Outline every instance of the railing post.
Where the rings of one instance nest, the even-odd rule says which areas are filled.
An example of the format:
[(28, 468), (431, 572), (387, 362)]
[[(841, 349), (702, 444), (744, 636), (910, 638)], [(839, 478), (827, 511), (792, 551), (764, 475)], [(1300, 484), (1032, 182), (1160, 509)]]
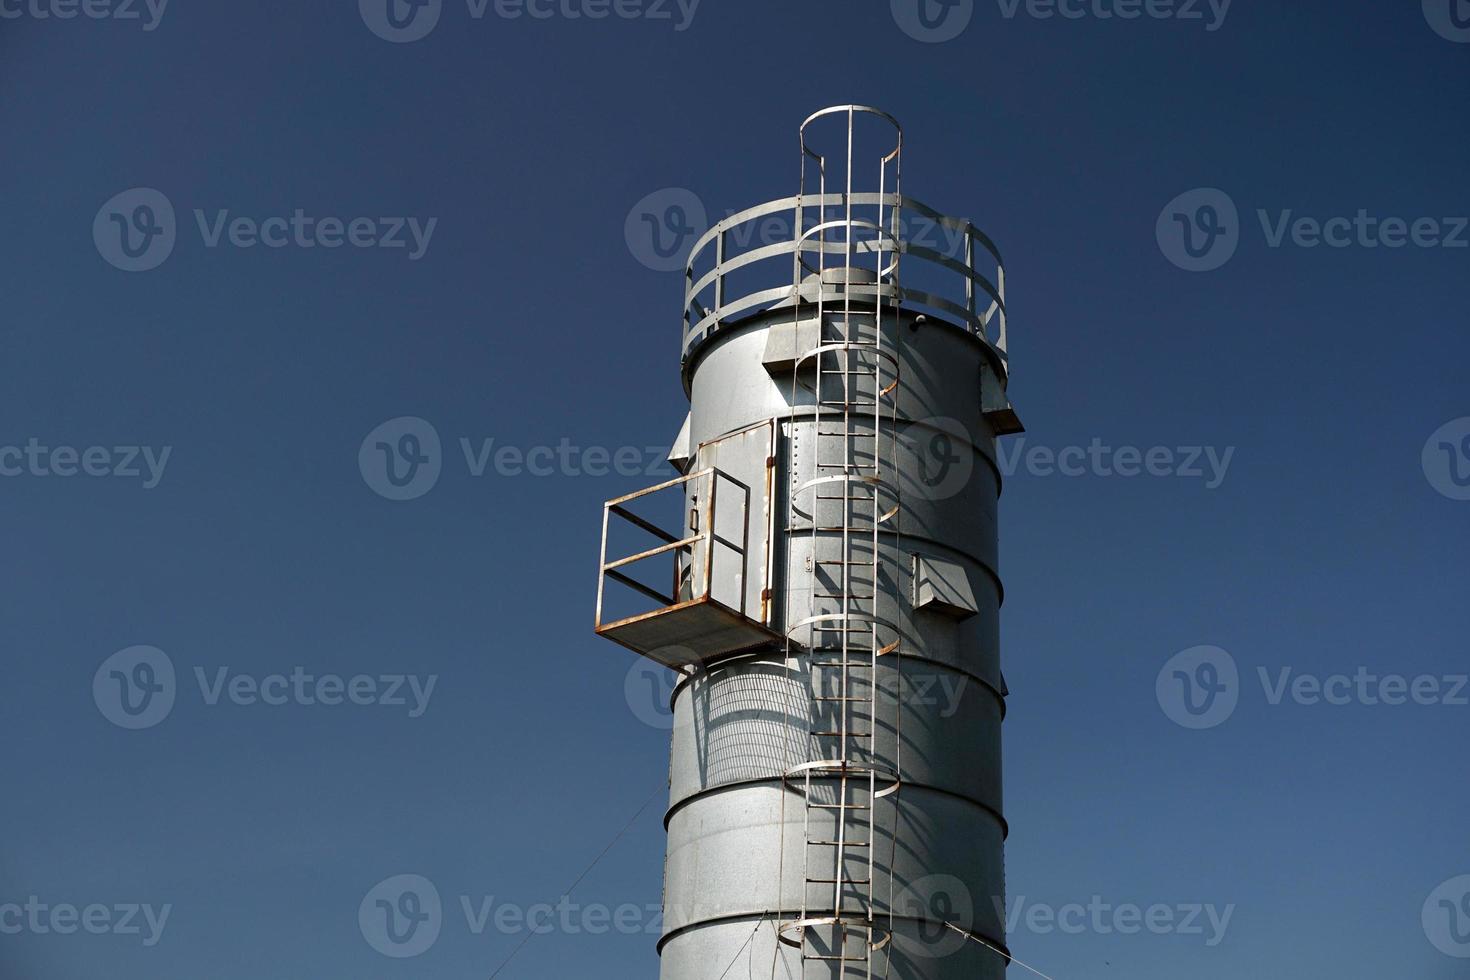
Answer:
[(695, 281), (694, 272), (694, 255), (692, 251), (686, 260), (685, 273), (684, 308), (683, 313), (684, 327), (682, 341), (682, 351), (687, 354), (690, 332), (693, 326), (692, 313), (692, 307), (695, 299), (692, 293), (692, 288)]
[(1005, 300), (1006, 287), (1005, 282), (1005, 270), (1002, 264), (997, 259), (997, 289), (1001, 302), (998, 310), (1000, 323), (999, 335), (997, 339), (997, 346), (1002, 353), (1006, 354), (1007, 334), (1007, 318)]
[[(974, 276), (974, 247), (973, 226), (967, 222), (965, 232), (965, 264), (967, 271), (965, 278), (965, 293), (967, 311), (972, 324), (978, 322), (976, 311), (976, 302)], [(982, 324), (980, 332), (983, 339), (984, 329)]]
[(714, 309), (716, 316), (715, 326), (719, 326), (719, 317), (724, 305), (724, 285), (723, 281), (726, 246), (726, 230), (722, 227), (716, 236), (716, 242), (714, 291)]
[(747, 581), (747, 570), (749, 559), (749, 523), (750, 493), (748, 488), (743, 489), (741, 520), (742, 536), (740, 559), (739, 588), (740, 614), (745, 617), (747, 605), (746, 597)]
[(706, 504), (705, 527), (704, 532), (705, 564), (704, 575), (705, 579), (703, 594), (705, 598), (712, 598), (712, 571), (714, 560), (714, 529), (716, 489), (718, 482), (718, 471), (712, 468), (709, 471), (709, 480), (710, 486)]
[(606, 557), (609, 520), (611, 504), (605, 502), (602, 526), (602, 536), (600, 550), (595, 622), (595, 628), (600, 629), (602, 624), (603, 595), (606, 576)]

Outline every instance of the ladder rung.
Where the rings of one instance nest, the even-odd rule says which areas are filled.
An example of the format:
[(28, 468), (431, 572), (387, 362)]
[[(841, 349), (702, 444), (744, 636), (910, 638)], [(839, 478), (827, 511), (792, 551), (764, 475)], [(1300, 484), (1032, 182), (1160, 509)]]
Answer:
[(811, 731), (810, 734), (817, 737), (845, 737), (857, 739), (865, 739), (873, 737), (871, 732), (853, 732), (831, 731)]
[(852, 811), (863, 811), (872, 810), (871, 806), (863, 804), (830, 804), (808, 803), (808, 807), (814, 809), (822, 809)]
[(806, 878), (805, 881), (810, 884), (832, 884), (867, 885), (872, 884), (871, 879)]
[(802, 960), (843, 962), (866, 963), (869, 959), (868, 955), (849, 957), (841, 956), (810, 954), (804, 954)]
[(846, 841), (842, 842), (825, 840), (812, 840), (807, 842), (808, 846), (834, 846), (839, 845), (847, 847), (871, 847), (870, 842), (864, 841)]

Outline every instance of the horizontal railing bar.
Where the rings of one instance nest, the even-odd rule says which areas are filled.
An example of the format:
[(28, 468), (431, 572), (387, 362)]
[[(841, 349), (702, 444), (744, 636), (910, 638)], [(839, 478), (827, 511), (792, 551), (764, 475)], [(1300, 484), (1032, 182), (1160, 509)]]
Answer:
[(704, 540), (704, 535), (697, 535), (679, 540), (606, 564), (603, 570), (610, 571), (652, 557), (695, 544)]
[(714, 472), (714, 467), (709, 467), (696, 472), (677, 477), (656, 485), (621, 496), (608, 501), (604, 506), (611, 507), (681, 484), (709, 476)]
[[(851, 195), (851, 204), (856, 207), (884, 207), (897, 210), (902, 218), (903, 212), (910, 212), (933, 222), (943, 228), (963, 231), (1003, 265), (1003, 259), (996, 244), (970, 220), (947, 215), (914, 198), (895, 193), (859, 192)], [(690, 251), (690, 267), (694, 264), (694, 258), (708, 248), (722, 232), (765, 216), (782, 212), (794, 212), (799, 205), (803, 210), (844, 206), (848, 196), (841, 192), (783, 198), (763, 203), (728, 216), (714, 225), (696, 240)]]
[(620, 505), (610, 505), (609, 511), (632, 523), (663, 541), (672, 543), (678, 540), (675, 536), (638, 515), (627, 510)]
[(605, 574), (609, 577), (640, 592), (645, 595), (666, 606), (676, 604), (676, 599), (672, 596), (667, 596), (648, 586), (616, 570), (606, 570)]
[(730, 541), (719, 535), (712, 535), (713, 541), (731, 549), (743, 557), (745, 553), (744, 548)]

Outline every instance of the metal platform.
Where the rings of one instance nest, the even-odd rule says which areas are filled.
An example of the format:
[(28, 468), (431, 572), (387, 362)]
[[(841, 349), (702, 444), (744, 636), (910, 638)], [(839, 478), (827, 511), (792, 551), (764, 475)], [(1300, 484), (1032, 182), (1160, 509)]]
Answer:
[[(604, 506), (603, 537), (595, 632), (663, 665), (680, 670), (753, 648), (783, 642), (783, 636), (747, 614), (747, 594), (763, 595), (761, 567), (750, 546), (752, 522), (764, 537), (766, 516), (764, 506), (752, 516), (750, 487), (713, 466), (607, 502)], [(627, 509), (632, 502), (659, 493), (683, 494), (691, 533), (670, 531)], [(604, 597), (609, 580), (658, 603), (655, 609), (604, 622)], [(625, 557), (608, 560), (608, 531), (614, 517), (663, 543)], [(666, 594), (629, 575), (630, 566), (654, 559), (670, 560), (672, 588)], [(721, 485), (726, 495), (737, 492), (736, 506), (719, 510)], [(756, 445), (763, 453), (772, 436), (756, 427)]]
[(736, 611), (709, 597), (703, 597), (599, 626), (597, 633), (664, 665), (676, 669), (705, 664), (732, 654), (780, 641), (780, 635)]

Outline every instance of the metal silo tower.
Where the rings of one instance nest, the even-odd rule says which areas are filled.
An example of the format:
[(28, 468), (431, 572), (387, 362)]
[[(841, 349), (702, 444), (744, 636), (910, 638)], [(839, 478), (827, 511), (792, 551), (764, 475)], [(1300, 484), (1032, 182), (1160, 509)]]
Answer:
[[(716, 980), (722, 972), (810, 980), (980, 980), (1006, 972), (1000, 732), (1007, 690), (1000, 670), (996, 438), (1021, 429), (1007, 397), (1005, 276), (996, 246), (969, 222), (947, 217), (901, 193), (902, 131), (893, 117), (870, 107), (841, 105), (812, 114), (800, 127), (802, 167), (798, 194), (731, 215), (695, 241), (687, 268), (681, 373), (691, 406), (670, 456), (683, 476), (605, 504), (596, 631), (676, 671), (661, 958), (663, 980)], [(614, 603), (634, 593), (655, 606), (613, 612)], [(667, 498), (673, 520), (647, 515)], [(643, 571), (663, 564), (656, 586)]]

